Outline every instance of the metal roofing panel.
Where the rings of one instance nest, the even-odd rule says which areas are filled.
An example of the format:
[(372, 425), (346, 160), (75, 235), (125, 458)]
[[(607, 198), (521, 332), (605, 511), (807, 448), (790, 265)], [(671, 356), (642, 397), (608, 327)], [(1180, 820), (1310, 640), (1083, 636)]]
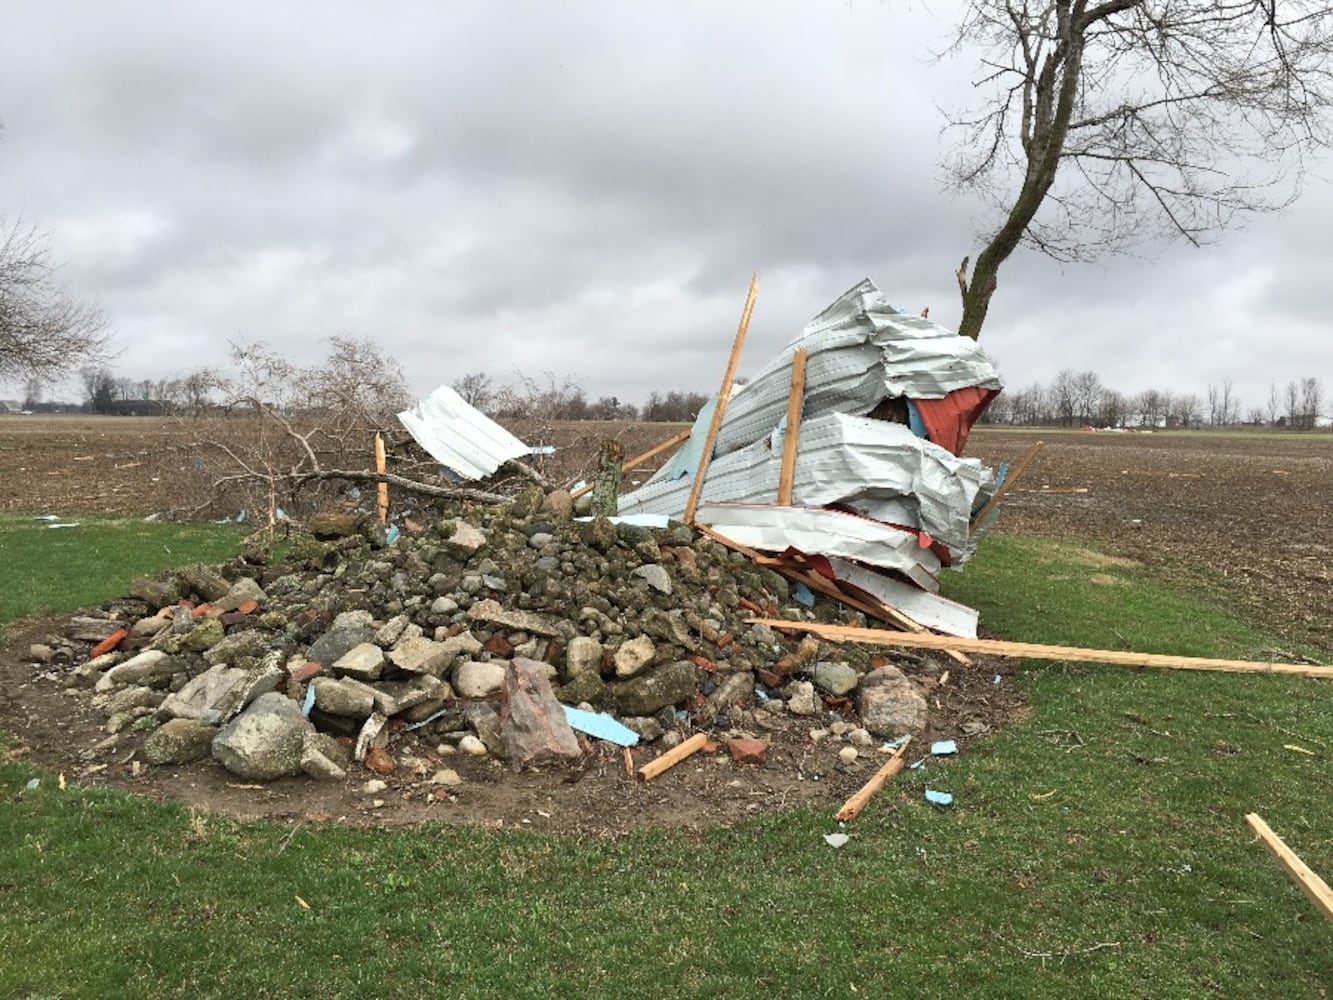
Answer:
[(412, 409), (398, 414), (399, 420), (419, 444), (440, 463), (466, 479), (477, 480), (492, 474), (506, 461), (529, 454), (529, 447), (511, 433), (470, 405), (452, 387), (440, 386), (427, 399), (418, 401)]

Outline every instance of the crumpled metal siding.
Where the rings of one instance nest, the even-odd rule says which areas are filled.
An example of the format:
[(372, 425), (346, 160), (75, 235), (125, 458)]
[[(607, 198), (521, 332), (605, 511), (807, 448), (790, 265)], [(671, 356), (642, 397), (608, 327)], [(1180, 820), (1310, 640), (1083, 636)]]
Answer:
[(865, 416), (886, 396), (937, 399), (958, 388), (975, 387), (998, 390), (1003, 386), (993, 366), (976, 342), (927, 319), (901, 314), (890, 304), (869, 277), (853, 287), (807, 324), (803, 331), (749, 382), (733, 389), (715, 447), (714, 458), (745, 447), (775, 428), (785, 413), (793, 355), (798, 348), (807, 351), (804, 415), (807, 420), (834, 411)]
[(399, 420), (419, 444), (441, 464), (468, 480), (478, 480), (492, 474), (505, 462), (528, 454), (530, 450), (526, 444), (469, 404), (452, 387), (440, 386), (426, 399), (418, 401), (412, 409), (398, 414)]
[[(967, 528), (970, 511), (994, 489), (993, 472), (977, 460), (960, 458), (912, 433), (903, 425), (840, 413), (828, 413), (801, 423), (791, 498), (795, 506), (816, 507), (840, 503), (879, 521), (924, 531), (948, 547), (953, 564), (965, 560), (974, 548)], [(704, 501), (776, 501), (781, 462), (782, 434), (777, 432), (745, 448), (713, 460), (708, 470)], [(651, 513), (680, 515), (690, 492), (690, 479), (653, 482), (619, 499), (621, 514)]]

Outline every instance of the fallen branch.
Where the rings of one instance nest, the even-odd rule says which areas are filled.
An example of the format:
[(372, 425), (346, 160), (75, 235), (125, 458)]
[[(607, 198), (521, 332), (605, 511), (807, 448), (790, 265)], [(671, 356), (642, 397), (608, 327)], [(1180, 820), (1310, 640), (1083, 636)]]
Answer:
[(827, 639), (940, 650), (948, 648), (967, 652), (1011, 657), (1174, 669), (1250, 673), (1274, 673), (1318, 678), (1333, 679), (1333, 666), (1310, 666), (1295, 664), (1193, 657), (1071, 647), (897, 632), (887, 630), (793, 622), (781, 619), (748, 618), (746, 623), (767, 625), (775, 629), (807, 632)]
[(897, 749), (887, 762), (878, 770), (864, 786), (848, 799), (836, 815), (836, 819), (845, 822), (855, 818), (868, 802), (886, 784), (888, 780), (904, 768), (905, 760), (903, 755), (912, 738), (908, 737)]
[(1327, 919), (1333, 920), (1333, 890), (1317, 875), (1278, 837), (1258, 814), (1250, 813), (1245, 816), (1245, 820), (1263, 845), (1287, 872), (1301, 890)]

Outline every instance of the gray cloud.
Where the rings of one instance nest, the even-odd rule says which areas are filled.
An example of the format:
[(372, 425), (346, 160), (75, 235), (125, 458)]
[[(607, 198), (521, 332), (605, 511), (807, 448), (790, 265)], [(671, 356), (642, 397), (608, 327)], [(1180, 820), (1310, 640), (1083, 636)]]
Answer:
[[(952, 325), (959, 315), (953, 268), (976, 245), (970, 227), (980, 206), (941, 191), (938, 162), (945, 151), (936, 104), (956, 104), (967, 92), (967, 68), (927, 59), (949, 26), (918, 6), (814, 4), (530, 4), (399, 4), (387, 11), (351, 4), (136, 4), (131, 13), (95, 6), (29, 5), (11, 14), (0, 42), (0, 176), (7, 217), (21, 212), (50, 231), (70, 288), (106, 306), (125, 350), (122, 373), (146, 378), (222, 361), (228, 339), (262, 339), (299, 360), (313, 360), (331, 333), (370, 335), (406, 363), (419, 393), (473, 370), (576, 375), (591, 394), (640, 400), (655, 388), (715, 389), (752, 270), (762, 287), (742, 368), (756, 369), (832, 298), (868, 273), (895, 303)], [(1122, 390), (1233, 379), (1245, 400), (1258, 404), (1269, 382), (1328, 372), (1318, 332), (1326, 327), (1329, 187), (1316, 181), (1294, 213), (1258, 223), (1207, 249), (1143, 247), (1142, 256), (1065, 269), (1031, 256), (1007, 264), (983, 340), (1011, 385), (1048, 380), (1062, 368), (1093, 369)]]

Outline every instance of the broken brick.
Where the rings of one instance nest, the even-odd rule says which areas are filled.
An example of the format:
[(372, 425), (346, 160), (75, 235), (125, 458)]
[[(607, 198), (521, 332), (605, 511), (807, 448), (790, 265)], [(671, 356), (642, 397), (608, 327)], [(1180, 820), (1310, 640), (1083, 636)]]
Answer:
[(387, 776), (393, 772), (396, 766), (394, 761), (387, 751), (379, 747), (371, 747), (365, 756), (364, 766), (378, 775)]
[(91, 648), (88, 659), (93, 659), (115, 649), (129, 634), (127, 629), (119, 628)]
[(323, 668), (319, 662), (307, 660), (290, 669), (289, 673), (292, 680), (298, 683), (304, 683), (322, 672)]
[(486, 641), (483, 645), (484, 650), (501, 659), (508, 659), (512, 657), (514, 652), (514, 647), (504, 636), (496, 635)]
[(742, 738), (734, 738), (726, 741), (726, 747), (734, 763), (761, 765), (765, 763), (768, 744), (761, 740)]

